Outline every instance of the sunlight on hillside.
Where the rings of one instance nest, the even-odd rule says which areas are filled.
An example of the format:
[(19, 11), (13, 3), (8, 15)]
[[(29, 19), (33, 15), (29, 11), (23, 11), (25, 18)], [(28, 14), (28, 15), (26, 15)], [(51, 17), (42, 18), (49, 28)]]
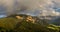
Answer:
[[(33, 18), (32, 16), (28, 16), (26, 15), (27, 17), (24, 16), (24, 17), (21, 17), (21, 16), (16, 16), (16, 17), (14, 17), (12, 16), (12, 17), (5, 17), (5, 18), (0, 18), (0, 30), (1, 32), (4, 31), (4, 32), (8, 31), (8, 32), (59, 32), (60, 31), (60, 26), (56, 26), (57, 25), (49, 24), (45, 26), (45, 25), (43, 25), (45, 23), (46, 24), (45, 22), (43, 24), (42, 23), (36, 22), (36, 19)], [(40, 22), (43, 22), (43, 20), (41, 20)], [(31, 20), (32, 22), (30, 22)], [(24, 17), (25, 17), (25, 18)], [(28, 21), (28, 22), (27, 22)]]

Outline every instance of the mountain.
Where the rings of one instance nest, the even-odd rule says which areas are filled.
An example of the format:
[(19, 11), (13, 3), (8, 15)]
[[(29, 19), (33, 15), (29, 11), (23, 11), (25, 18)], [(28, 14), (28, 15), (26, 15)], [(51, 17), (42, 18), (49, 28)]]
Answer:
[(0, 32), (59, 32), (60, 31), (57, 25), (57, 27), (56, 27), (53, 25), (48, 24), (47, 21), (48, 20), (43, 19), (43, 20), (36, 16), (32, 16), (24, 14), (18, 14), (20, 15), (15, 14), (17, 15), (11, 15), (4, 18), (0, 18)]
[(60, 17), (58, 18), (53, 20), (52, 24), (54, 24), (60, 26)]
[[(14, 15), (11, 15), (7, 17), (9, 18), (10, 17), (15, 18), (22, 20), (26, 20), (32, 22), (33, 23), (37, 23), (38, 25), (38, 23), (43, 25), (47, 25), (48, 24), (47, 21), (49, 20), (45, 19), (40, 19), (39, 17), (35, 16), (28, 15), (24, 14), (18, 14)], [(20, 18), (21, 18), (22, 19), (20, 19)]]

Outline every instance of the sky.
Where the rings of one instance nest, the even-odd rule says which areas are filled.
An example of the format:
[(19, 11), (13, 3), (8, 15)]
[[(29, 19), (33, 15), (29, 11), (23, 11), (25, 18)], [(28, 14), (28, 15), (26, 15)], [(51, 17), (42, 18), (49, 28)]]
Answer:
[(0, 17), (6, 14), (7, 15), (9, 15), (17, 13), (21, 13), (25, 14), (36, 15), (37, 16), (42, 14), (44, 16), (48, 15), (52, 15), (56, 16), (60, 15), (60, 0), (0, 0), (0, 14), (1, 16)]

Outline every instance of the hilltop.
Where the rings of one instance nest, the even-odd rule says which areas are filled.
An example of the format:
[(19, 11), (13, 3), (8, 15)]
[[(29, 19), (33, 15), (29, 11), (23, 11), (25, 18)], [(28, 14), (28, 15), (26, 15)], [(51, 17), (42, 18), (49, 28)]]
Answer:
[(53, 25), (48, 24), (47, 22), (48, 21), (44, 19), (44, 20), (41, 19), (35, 16), (33, 16), (22, 14), (18, 14), (20, 15), (11, 15), (4, 18), (1, 18), (0, 21), (0, 32), (3, 32), (1, 31), (6, 32), (59, 32), (59, 29), (57, 25), (57, 27)]

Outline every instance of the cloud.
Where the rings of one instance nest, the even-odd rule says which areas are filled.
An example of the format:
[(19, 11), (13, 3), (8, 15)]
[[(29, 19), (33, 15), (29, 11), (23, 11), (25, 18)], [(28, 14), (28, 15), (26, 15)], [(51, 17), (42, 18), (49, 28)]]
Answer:
[[(60, 8), (60, 3), (59, 5), (60, 1), (59, 3), (60, 0), (0, 0), (0, 6), (1, 6), (5, 7), (2, 9), (6, 9), (3, 11), (5, 11), (7, 15), (9, 15), (19, 13), (28, 14), (33, 15), (37, 15), (37, 16), (42, 14), (40, 13), (44, 13), (44, 15), (50, 15), (54, 14), (53, 10), (54, 11), (56, 10), (53, 8), (57, 7), (55, 8)], [(55, 13), (56, 14), (59, 12)]]

